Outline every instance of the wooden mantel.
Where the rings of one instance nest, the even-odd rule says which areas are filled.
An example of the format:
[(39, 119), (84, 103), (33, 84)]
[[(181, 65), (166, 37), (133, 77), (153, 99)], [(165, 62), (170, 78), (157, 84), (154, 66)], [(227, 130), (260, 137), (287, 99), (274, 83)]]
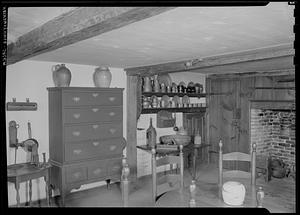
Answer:
[(104, 33), (130, 24), (156, 15), (175, 8), (176, 7), (80, 7), (63, 14), (53, 19), (18, 38), (16, 42), (9, 44), (7, 48), (7, 65), (9, 65), (25, 59), (69, 45)]

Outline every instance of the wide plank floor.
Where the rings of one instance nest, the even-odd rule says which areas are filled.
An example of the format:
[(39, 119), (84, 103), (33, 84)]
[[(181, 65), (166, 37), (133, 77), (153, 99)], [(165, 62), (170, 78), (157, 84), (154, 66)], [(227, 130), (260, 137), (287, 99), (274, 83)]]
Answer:
[[(109, 189), (105, 186), (96, 187), (90, 189), (72, 193), (67, 196), (66, 199), (65, 207), (122, 207), (120, 183), (114, 183), (110, 185)], [(274, 178), (268, 183), (265, 183), (263, 178), (261, 177), (257, 179), (257, 183), (264, 185), (264, 190), (268, 191), (276, 203), (284, 206), (284, 211), (279, 211), (277, 212), (295, 213), (296, 197), (296, 192), (295, 181), (291, 178), (278, 179)], [(134, 207), (151, 207), (151, 199), (152, 191), (151, 176), (145, 176), (139, 178), (136, 184), (130, 186), (129, 206)], [(209, 165), (203, 164), (198, 166), (197, 171), (197, 180), (217, 183), (218, 177), (217, 178), (218, 170), (215, 165)], [(186, 169), (184, 173), (184, 182), (186, 185), (190, 184), (192, 178), (191, 175), (190, 170)], [(58, 207), (57, 202), (53, 197), (52, 202), (52, 207)], [(42, 202), (42, 207), (44, 206), (44, 202)], [(278, 211), (270, 211), (274, 213)]]

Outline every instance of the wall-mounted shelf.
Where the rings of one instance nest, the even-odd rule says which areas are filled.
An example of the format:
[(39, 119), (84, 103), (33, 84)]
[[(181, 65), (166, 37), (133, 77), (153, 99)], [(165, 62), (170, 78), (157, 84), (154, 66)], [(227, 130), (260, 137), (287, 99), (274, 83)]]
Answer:
[(189, 113), (204, 112), (206, 111), (206, 107), (183, 107), (179, 108), (148, 108), (142, 109), (142, 114), (149, 114), (156, 113), (162, 110), (168, 111), (171, 112), (178, 112)]
[(15, 99), (14, 97), (12, 102), (7, 102), (6, 105), (6, 110), (9, 111), (36, 111), (37, 109), (37, 103), (33, 102), (30, 102), (28, 97), (27, 99), (26, 97), (26, 102), (16, 102), (16, 97)]
[(206, 97), (206, 94), (204, 93), (175, 93), (159, 92), (142, 92), (142, 96), (143, 95), (147, 97), (150, 97), (154, 95), (158, 97), (162, 97), (162, 96), (166, 95), (170, 97), (172, 97), (177, 96), (182, 97), (186, 95), (190, 97)]

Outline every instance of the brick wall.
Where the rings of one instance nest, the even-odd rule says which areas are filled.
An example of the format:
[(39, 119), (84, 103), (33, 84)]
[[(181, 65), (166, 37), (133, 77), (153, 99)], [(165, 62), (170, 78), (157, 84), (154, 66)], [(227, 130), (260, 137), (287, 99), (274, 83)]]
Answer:
[(257, 154), (269, 154), (273, 158), (277, 158), (282, 159), (284, 163), (290, 165), (295, 166), (295, 112), (287, 111), (271, 110), (255, 109), (251, 109), (251, 142), (257, 142)]

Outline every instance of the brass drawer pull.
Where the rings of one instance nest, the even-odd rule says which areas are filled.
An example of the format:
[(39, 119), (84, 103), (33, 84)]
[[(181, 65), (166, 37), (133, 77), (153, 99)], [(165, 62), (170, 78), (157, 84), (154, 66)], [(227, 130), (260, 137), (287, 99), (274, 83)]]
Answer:
[(79, 131), (75, 131), (71, 133), (75, 136), (80, 136), (80, 132)]
[(119, 165), (115, 165), (112, 169), (114, 171), (121, 169), (120, 168), (120, 166)]
[(99, 108), (92, 108), (93, 113), (94, 112), (98, 112), (99, 110)]
[(99, 168), (98, 168), (92, 172), (96, 175), (97, 175), (101, 173), (103, 171)]
[(79, 154), (83, 151), (79, 149), (77, 150), (73, 150), (73, 153), (78, 155)]
[(115, 116), (117, 114), (115, 112), (111, 112), (110, 111), (109, 116)]
[(73, 101), (78, 102), (80, 101), (80, 97), (73, 97)]
[(92, 93), (93, 98), (94, 97), (96, 97), (100, 94), (96, 93)]
[(110, 134), (114, 134), (116, 131), (116, 129), (112, 128), (108, 130), (112, 133)]
[(94, 142), (92, 143), (94, 146), (98, 146), (99, 144), (99, 142)]
[(96, 129), (100, 126), (96, 124), (91, 126), (94, 128), (92, 129)]
[(80, 177), (81, 173), (79, 172), (74, 173), (73, 175), (76, 179)]
[(114, 145), (112, 146), (110, 146), (110, 151), (112, 151), (116, 149), (116, 146)]
[(113, 102), (114, 101), (116, 100), (116, 97), (109, 97), (109, 101)]
[(73, 114), (74, 118), (78, 119), (80, 116), (80, 114)]

